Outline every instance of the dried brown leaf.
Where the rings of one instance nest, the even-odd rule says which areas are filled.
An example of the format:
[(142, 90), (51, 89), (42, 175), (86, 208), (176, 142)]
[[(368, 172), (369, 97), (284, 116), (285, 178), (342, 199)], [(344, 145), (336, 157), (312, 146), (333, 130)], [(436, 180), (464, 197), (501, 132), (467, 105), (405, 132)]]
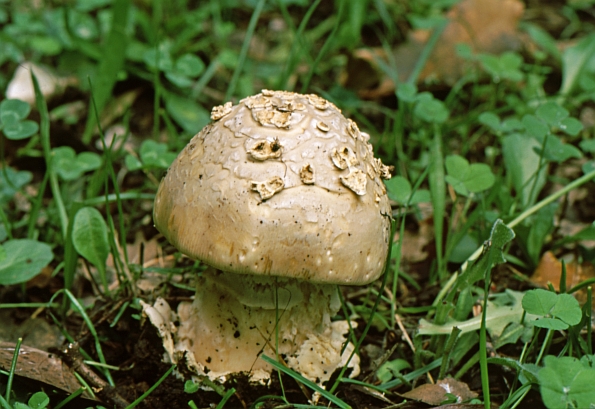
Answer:
[[(556, 291), (560, 291), (560, 284), (562, 268), (562, 262), (550, 251), (544, 253), (533, 274), (530, 278), (530, 281), (537, 286), (546, 288), (550, 282)], [(583, 281), (595, 277), (595, 268), (592, 263), (588, 262), (579, 263), (573, 258), (569, 260), (565, 260), (566, 274), (566, 287), (569, 289)], [(586, 292), (581, 290), (574, 295), (582, 305), (586, 300)]]
[[(456, 52), (456, 46), (461, 43), (469, 45), (474, 52), (498, 54), (510, 50), (518, 50), (522, 43), (517, 27), (524, 11), (524, 5), (518, 0), (464, 0), (453, 7), (447, 14), (449, 21), (422, 72), (419, 81), (424, 81), (431, 78), (452, 85), (464, 74), (464, 63)], [(408, 54), (413, 50), (421, 51), (431, 33), (419, 30), (414, 32), (410, 40)], [(397, 67), (399, 64), (399, 52), (404, 52), (397, 50)], [(403, 71), (399, 70), (400, 76)]]
[[(21, 376), (43, 382), (68, 392), (73, 393), (82, 386), (67, 365), (63, 363), (61, 359), (54, 354), (34, 348), (23, 345), (21, 345), (15, 371), (15, 374)], [(15, 343), (9, 342), (0, 342), (0, 368), (9, 371), (15, 350)], [(86, 391), (82, 396), (88, 399), (93, 399)]]
[[(518, 51), (525, 40), (517, 28), (518, 24), (524, 13), (524, 4), (518, 0), (463, 0), (452, 8), (446, 15), (448, 22), (419, 77), (418, 82), (433, 81), (453, 85), (464, 73), (469, 65), (457, 55), (456, 47), (460, 44), (467, 44), (475, 53), (484, 53), (499, 54), (505, 51)], [(375, 98), (391, 94), (394, 90), (395, 85), (388, 77), (381, 73), (377, 63), (379, 59), (386, 60), (386, 55), (381, 49), (356, 50), (351, 57), (348, 70), (341, 80), (347, 86), (354, 85), (363, 98)], [(410, 35), (407, 42), (394, 51), (394, 58), (400, 81), (406, 81), (411, 74), (431, 34), (430, 30), (414, 30)]]
[(457, 402), (465, 401), (477, 397), (477, 393), (470, 390), (467, 384), (454, 379), (453, 378), (448, 377), (439, 381), (435, 384), (425, 384), (415, 388), (412, 390), (400, 395), (403, 397), (425, 403), (431, 405), (439, 405), (443, 402), (448, 399), (447, 393), (457, 396)]
[(134, 103), (141, 94), (141, 89), (133, 89), (111, 99), (106, 106), (101, 115), (101, 123), (102, 129), (105, 129), (113, 123), (116, 119), (121, 117)]
[[(428, 249), (434, 239), (433, 218), (427, 218), (418, 222), (418, 229), (415, 231), (405, 230), (403, 240), (401, 251), (403, 262), (409, 263), (411, 264), (421, 262), (427, 259), (428, 255)], [(395, 240), (399, 240), (399, 232), (396, 232), (395, 236)]]

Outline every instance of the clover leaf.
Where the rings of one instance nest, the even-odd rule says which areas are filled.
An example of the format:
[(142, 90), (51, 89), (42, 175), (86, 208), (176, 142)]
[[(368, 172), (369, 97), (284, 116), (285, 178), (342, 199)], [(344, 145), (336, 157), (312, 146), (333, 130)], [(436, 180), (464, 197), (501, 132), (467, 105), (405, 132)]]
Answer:
[(523, 63), (523, 59), (519, 54), (511, 52), (505, 52), (498, 56), (490, 54), (483, 54), (479, 55), (479, 59), (484, 69), (492, 78), (494, 82), (500, 82), (503, 78), (515, 82), (521, 81), (524, 76), (520, 69)]
[(456, 192), (467, 197), (470, 193), (477, 193), (490, 188), (495, 183), (495, 177), (488, 165), (479, 163), (471, 164), (464, 158), (458, 155), (451, 155), (446, 158), (445, 163), (447, 174), (446, 181), (452, 185)]
[(563, 162), (571, 158), (581, 158), (582, 154), (580, 150), (573, 145), (564, 143), (559, 137), (550, 134), (550, 135), (535, 138), (542, 144), (534, 148), (535, 152), (543, 156), (547, 160), (551, 162)]
[(558, 104), (554, 102), (547, 102), (539, 107), (536, 111), (536, 116), (541, 120), (551, 127), (557, 128), (568, 135), (575, 136), (583, 129), (582, 123), (576, 118), (569, 117), (569, 112)]
[(449, 112), (445, 105), (442, 101), (436, 99), (428, 92), (423, 92), (417, 95), (416, 104), (414, 110), (414, 115), (426, 122), (435, 123), (443, 123), (449, 118)]
[(538, 372), (538, 376), (541, 395), (544, 403), (549, 409), (586, 408), (591, 407), (592, 402), (595, 402), (595, 389), (592, 387), (595, 382), (595, 370), (588, 364), (573, 357), (564, 356), (560, 357), (550, 356), (545, 356), (544, 361), (545, 367)]
[(128, 169), (132, 171), (144, 168), (156, 168), (167, 169), (171, 164), (177, 155), (172, 152), (168, 152), (168, 146), (163, 143), (159, 143), (152, 140), (145, 140), (141, 145), (139, 154), (140, 158), (129, 155), (125, 158), (125, 163)]
[(408, 180), (401, 176), (395, 176), (385, 182), (389, 198), (403, 205), (413, 205), (413, 204), (430, 202), (431, 198), (428, 190), (420, 189), (413, 192), (411, 185)]
[(28, 138), (38, 132), (39, 128), (38, 124), (33, 121), (24, 119), (30, 114), (30, 108), (29, 104), (23, 101), (14, 99), (8, 99), (0, 102), (0, 129), (8, 139), (17, 140)]
[(553, 292), (542, 289), (535, 289), (527, 292), (523, 298), (522, 305), (524, 310), (528, 313), (542, 317), (533, 322), (534, 326), (555, 330), (560, 330), (567, 329), (569, 326), (576, 325), (581, 321), (582, 313), (578, 302), (571, 294), (557, 294)]
[(11, 199), (18, 190), (30, 182), (34, 175), (28, 171), (18, 171), (10, 167), (6, 167), (5, 169), (0, 170), (0, 204)]
[(91, 152), (83, 152), (77, 155), (72, 147), (65, 146), (52, 149), (53, 158), (52, 163), (55, 170), (62, 179), (68, 181), (74, 180), (80, 177), (84, 173), (99, 168), (101, 165), (101, 157), (95, 153)]

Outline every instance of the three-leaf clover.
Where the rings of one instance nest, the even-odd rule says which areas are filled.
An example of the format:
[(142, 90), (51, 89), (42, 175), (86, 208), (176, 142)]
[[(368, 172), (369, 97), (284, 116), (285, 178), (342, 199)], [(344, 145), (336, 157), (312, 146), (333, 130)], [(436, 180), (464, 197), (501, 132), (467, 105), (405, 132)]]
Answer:
[(523, 125), (519, 119), (513, 116), (505, 119), (501, 121), (499, 116), (492, 112), (488, 111), (479, 115), (478, 119), (480, 123), (487, 126), (497, 133), (507, 133), (523, 129)]
[(389, 382), (392, 379), (401, 374), (401, 371), (411, 368), (411, 365), (406, 360), (402, 359), (394, 359), (386, 362), (379, 367), (376, 373), (377, 378), (383, 383)]
[(199, 57), (194, 54), (187, 53), (174, 60), (172, 56), (172, 44), (168, 41), (164, 41), (156, 48), (148, 49), (144, 52), (142, 57), (145, 63), (151, 68), (164, 72), (166, 77), (174, 84), (180, 87), (187, 87), (191, 86), (193, 82), (205, 69), (205, 64)]
[(572, 157), (579, 159), (582, 155), (580, 150), (572, 145), (566, 144), (558, 137), (552, 133), (558, 130), (570, 136), (576, 136), (583, 128), (581, 122), (575, 118), (569, 117), (569, 112), (558, 104), (554, 102), (547, 102), (539, 107), (536, 111), (534, 115), (525, 115), (522, 119), (522, 123), (525, 128), (527, 133), (532, 136), (540, 142), (541, 146), (534, 148), (536, 152), (544, 156), (546, 160), (554, 162), (562, 162)]
[(28, 184), (33, 179), (33, 174), (28, 171), (18, 171), (11, 167), (7, 167), (0, 171), (0, 204), (11, 199), (19, 189)]
[(152, 140), (145, 140), (141, 145), (139, 154), (140, 159), (129, 154), (125, 159), (125, 163), (128, 169), (132, 171), (144, 168), (158, 168), (165, 169), (169, 167), (177, 155), (172, 152), (168, 152), (168, 148), (166, 144), (156, 142)]
[(78, 156), (72, 147), (63, 146), (52, 149), (52, 164), (57, 173), (63, 180), (68, 181), (74, 180), (80, 177), (84, 173), (99, 168), (102, 162), (100, 156), (92, 152), (81, 152)]
[(395, 176), (385, 182), (389, 198), (403, 205), (410, 205), (429, 202), (431, 200), (429, 191), (425, 189), (419, 189), (414, 192), (410, 183), (407, 179), (401, 176)]
[(577, 325), (581, 320), (582, 314), (578, 301), (570, 294), (557, 294), (553, 292), (542, 289), (535, 289), (527, 292), (523, 298), (522, 304), (523, 308), (527, 313), (536, 315), (543, 317), (532, 322), (537, 327), (555, 330), (563, 330), (573, 325)]
[(193, 54), (185, 54), (178, 58), (175, 62), (172, 69), (165, 72), (166, 78), (179, 87), (188, 87), (192, 85), (193, 79), (199, 76), (203, 72), (205, 65), (200, 58)]
[(469, 196), (470, 193), (477, 193), (491, 188), (495, 181), (495, 177), (488, 165), (480, 163), (471, 164), (464, 158), (458, 155), (450, 155), (445, 160), (445, 165), (447, 173), (445, 180), (454, 187), (456, 192), (464, 196)]
[(432, 93), (426, 92), (419, 93), (416, 98), (416, 102), (413, 113), (417, 117), (426, 122), (439, 124), (445, 122), (449, 116), (449, 112), (445, 104), (441, 101), (433, 97)]
[(478, 57), (484, 69), (492, 78), (494, 82), (499, 82), (504, 79), (505, 79), (515, 82), (521, 81), (524, 76), (520, 69), (523, 63), (523, 59), (519, 54), (511, 52), (505, 52), (498, 56), (490, 54), (482, 54)]
[(31, 120), (24, 119), (29, 115), (31, 109), (28, 103), (20, 100), (12, 99), (8, 99), (0, 102), (0, 129), (8, 139), (17, 140), (28, 138), (38, 132), (39, 127), (37, 123)]
[(595, 400), (595, 389), (592, 387), (595, 382), (595, 369), (591, 367), (588, 361), (592, 360), (593, 356), (587, 356), (579, 361), (577, 358), (565, 356), (560, 357), (550, 356), (545, 356), (544, 361), (545, 367), (538, 372), (538, 376), (541, 394), (544, 404), (551, 409), (582, 408), (589, 408)]

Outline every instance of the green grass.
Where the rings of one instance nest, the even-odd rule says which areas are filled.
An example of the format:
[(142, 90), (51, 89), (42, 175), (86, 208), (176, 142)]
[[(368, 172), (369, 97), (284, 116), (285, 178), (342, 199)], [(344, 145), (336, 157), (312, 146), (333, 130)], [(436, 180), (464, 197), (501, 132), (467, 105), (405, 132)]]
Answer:
[[(266, 405), (308, 407), (305, 397), (289, 394), (289, 379), (319, 393), (335, 407), (354, 407), (345, 390), (354, 386), (384, 392), (395, 404), (403, 401), (397, 395), (422, 382), (452, 377), (471, 384), (474, 378), (481, 378), (478, 401), (485, 406), (522, 407), (524, 399), (540, 400), (546, 408), (577, 407), (594, 398), (588, 387), (595, 379), (590, 306), (594, 278), (568, 287), (562, 277), (558, 292), (530, 293), (526, 280), (546, 250), (579, 255), (580, 261), (595, 262), (593, 215), (581, 193), (593, 190), (595, 141), (592, 125), (585, 121), (595, 97), (595, 32), (579, 1), (561, 6), (560, 14), (573, 19), (571, 34), (527, 23), (521, 27), (539, 48), (522, 53), (510, 51), (497, 56), (460, 49), (460, 59), (471, 67), (451, 87), (419, 79), (447, 24), (441, 17), (452, 2), (326, 1), (273, 0), (185, 2), (112, 0), (95, 2), (53, 3), (42, 10), (0, 0), (0, 90), (4, 91), (16, 67), (26, 59), (49, 67), (71, 84), (67, 92), (47, 99), (34, 75), (34, 104), (7, 100), (0, 102), (0, 281), (15, 297), (0, 300), (0, 309), (26, 310), (44, 307), (69, 342), (84, 336), (87, 343), (81, 352), (106, 382), (117, 389), (124, 378), (104, 351), (112, 341), (103, 327), (129, 320), (140, 326), (140, 299), (152, 302), (155, 296), (190, 297), (193, 284), (185, 273), (193, 269), (177, 255), (175, 268), (145, 267), (145, 244), (129, 246), (139, 234), (150, 244), (157, 234), (152, 227), (151, 206), (160, 178), (191, 136), (209, 122), (210, 108), (272, 88), (319, 94), (333, 102), (370, 134), (377, 155), (395, 169), (392, 180), (386, 182), (399, 237), (414, 240), (415, 230), (425, 223), (431, 225), (432, 237), (426, 237), (424, 267), (408, 261), (407, 241), (395, 241), (384, 279), (361, 289), (342, 289), (342, 314), (360, 321), (349, 337), (364, 357), (403, 322), (411, 342), (381, 345), (382, 356), (355, 379), (344, 378), (345, 369), (324, 389), (266, 357), (282, 376), (282, 386), (246, 403), (255, 407)], [(353, 74), (353, 51), (372, 47), (388, 55), (368, 62), (374, 69), (364, 75), (390, 78), (398, 85), (392, 94), (368, 101), (339, 79)], [(433, 31), (406, 79), (400, 73), (392, 50), (405, 42), (414, 25), (432, 24)], [(13, 391), (14, 368), (6, 368), (0, 403), (1, 408), (49, 407), (42, 395), (21, 396)], [(31, 298), (33, 278), (47, 266), (58, 284), (41, 299)], [(246, 391), (228, 385), (209, 403), (231, 408)], [(163, 279), (152, 294), (143, 293), (135, 284), (145, 274), (159, 274)], [(567, 237), (559, 233), (560, 220), (587, 227)], [(104, 303), (115, 308), (96, 328), (97, 312)], [(584, 307), (569, 300), (581, 289), (587, 293)], [(190, 407), (199, 407), (197, 395), (179, 393)], [(50, 407), (62, 407), (83, 392), (79, 391)], [(155, 379), (154, 388), (170, 377), (171, 368)], [(497, 366), (506, 368), (506, 381), (487, 383), (502, 373)], [(570, 35), (577, 40), (562, 49), (556, 44)], [(502, 277), (508, 265), (521, 280)], [(142, 405), (152, 387), (129, 406)], [(130, 90), (139, 92), (131, 101), (121, 97)], [(495, 293), (493, 289), (510, 285), (512, 291)], [(84, 102), (86, 109), (77, 110), (73, 102)], [(71, 318), (76, 317), (81, 327), (74, 329)], [(57, 115), (69, 111), (70, 121)]]

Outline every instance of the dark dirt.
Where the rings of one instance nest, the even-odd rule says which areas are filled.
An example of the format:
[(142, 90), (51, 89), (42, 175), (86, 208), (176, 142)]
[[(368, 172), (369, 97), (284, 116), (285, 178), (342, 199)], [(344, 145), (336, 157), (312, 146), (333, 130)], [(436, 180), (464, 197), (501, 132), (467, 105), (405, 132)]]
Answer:
[[(112, 372), (117, 389), (112, 392), (105, 390), (103, 400), (112, 400), (110, 394), (117, 394), (130, 403), (152, 387), (171, 366), (162, 362), (163, 352), (162, 343), (154, 327), (147, 322), (143, 324), (133, 315), (138, 312), (129, 308), (115, 326), (111, 327), (115, 313), (124, 300), (105, 303), (97, 302), (91, 316), (98, 332), (107, 362), (118, 366), (121, 370)], [(308, 398), (293, 379), (286, 376), (282, 378), (283, 389), (277, 374), (273, 374), (269, 387), (251, 384), (245, 376), (238, 376), (225, 383), (225, 389), (235, 388), (236, 392), (226, 404), (226, 408), (247, 408), (260, 401), (263, 408), (287, 407), (282, 398), (284, 394), (289, 402), (307, 404)], [(221, 396), (214, 392), (201, 390), (194, 393), (184, 393), (184, 381), (170, 375), (149, 395), (140, 403), (139, 408), (186, 408), (190, 399), (200, 408), (215, 405), (221, 401)], [(351, 384), (341, 384), (336, 395), (354, 408), (385, 408), (404, 401), (399, 395), (386, 396), (385, 400), (374, 395), (372, 391)], [(393, 356), (407, 356), (406, 346), (401, 340), (400, 330), (383, 332), (372, 327), (364, 344), (373, 345), (385, 352), (395, 343), (400, 343)], [(495, 401), (504, 399), (514, 379), (514, 374), (493, 366), (490, 370), (490, 383)], [(3, 314), (2, 323), (13, 322), (12, 338), (24, 334), (24, 344), (37, 342), (30, 332), (25, 331), (32, 326), (21, 309)], [(63, 321), (70, 334), (76, 334), (81, 347), (97, 359), (93, 338), (89, 336), (81, 320), (73, 315)], [(16, 391), (33, 391), (44, 390), (50, 395), (52, 403), (59, 402), (67, 395), (41, 383), (35, 384), (25, 378), (17, 377), (18, 381), (15, 385)], [(461, 380), (467, 382), (472, 390), (481, 391), (479, 373), (470, 372)], [(370, 362), (364, 348), (362, 355), (362, 373), (358, 380), (371, 372)], [(524, 402), (538, 409), (540, 400), (539, 393), (530, 393)], [(77, 399), (65, 407), (71, 409), (90, 406), (93, 402)], [(53, 326), (48, 318), (41, 314), (33, 326), (48, 328)], [(418, 293), (410, 293), (407, 304), (419, 303), (423, 293), (434, 292), (426, 290)], [(417, 317), (404, 318), (404, 324), (413, 331), (417, 323)], [(21, 290), (14, 288), (4, 293), (5, 298), (24, 298), (17, 296)], [(62, 338), (54, 333), (53, 340), (55, 344), (50, 350), (58, 352)], [(430, 407), (422, 403), (412, 402), (402, 407), (423, 408)], [(510, 279), (504, 270), (495, 275)], [(520, 351), (503, 349), (514, 356)], [(175, 290), (177, 297), (181, 297), (180, 290)], [(365, 324), (360, 322), (359, 328), (363, 328)], [(395, 393), (401, 391), (396, 387)], [(500, 283), (498, 287), (507, 285)], [(403, 388), (402, 393), (409, 389)], [(356, 290), (351, 288), (346, 291)]]

